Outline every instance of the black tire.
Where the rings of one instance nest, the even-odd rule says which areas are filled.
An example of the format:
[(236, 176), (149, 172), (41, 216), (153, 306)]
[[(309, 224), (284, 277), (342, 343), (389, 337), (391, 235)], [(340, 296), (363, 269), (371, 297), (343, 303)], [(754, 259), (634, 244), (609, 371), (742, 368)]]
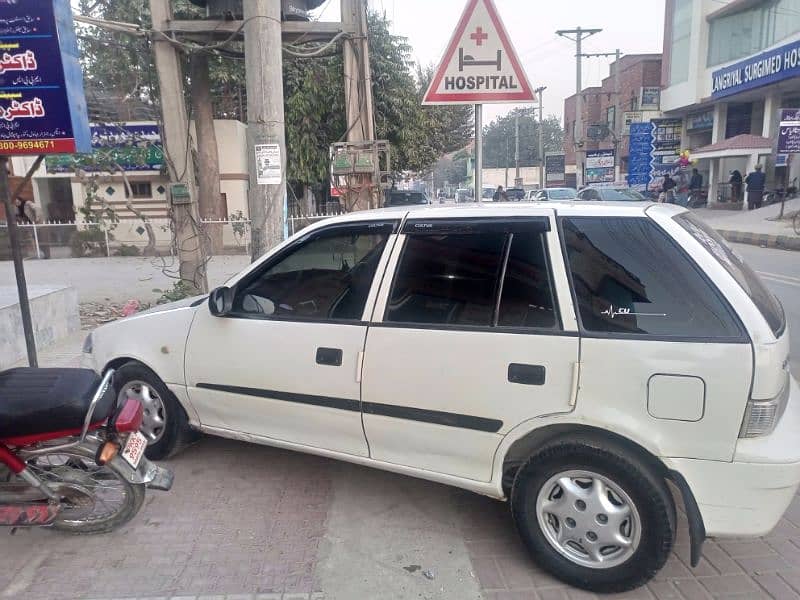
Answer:
[(125, 385), (134, 381), (141, 381), (146, 383), (157, 392), (163, 403), (165, 424), (163, 433), (158, 441), (149, 445), (145, 453), (146, 457), (151, 460), (162, 460), (173, 456), (199, 438), (199, 434), (190, 428), (188, 418), (184, 409), (170, 390), (154, 372), (140, 363), (133, 361), (125, 364), (116, 370), (114, 377), (115, 390), (118, 395)]
[[(95, 461), (96, 450), (81, 446), (63, 451), (57, 451), (31, 458), (27, 462), (28, 467), (61, 495), (63, 504), (62, 509), (53, 524), (54, 529), (67, 533), (79, 535), (107, 533), (120, 528), (131, 520), (140, 510), (145, 500), (146, 485), (128, 482), (125, 472), (115, 466), (114, 461), (102, 466), (97, 465)], [(122, 501), (115, 509), (110, 510), (115, 504), (98, 501), (97, 494), (108, 493), (114, 487), (122, 496)], [(70, 496), (77, 493), (71, 501), (85, 502), (91, 497), (93, 502), (90, 514), (82, 513), (82, 504), (70, 504)], [(110, 512), (98, 514), (94, 513), (94, 507), (106, 507)], [(115, 501), (118, 496), (115, 492), (112, 497)]]
[[(675, 539), (675, 506), (664, 479), (643, 461), (622, 447), (601, 440), (587, 439), (565, 439), (548, 444), (528, 460), (517, 472), (511, 494), (511, 511), (520, 535), (535, 561), (554, 576), (573, 586), (599, 593), (617, 593), (630, 590), (645, 584), (662, 568), (667, 560)], [(582, 565), (559, 552), (548, 540), (539, 523), (536, 510), (537, 497), (543, 486), (556, 475), (571, 470), (590, 471), (611, 480), (627, 494), (638, 512), (641, 527), (638, 547), (623, 563), (607, 568), (594, 568)]]

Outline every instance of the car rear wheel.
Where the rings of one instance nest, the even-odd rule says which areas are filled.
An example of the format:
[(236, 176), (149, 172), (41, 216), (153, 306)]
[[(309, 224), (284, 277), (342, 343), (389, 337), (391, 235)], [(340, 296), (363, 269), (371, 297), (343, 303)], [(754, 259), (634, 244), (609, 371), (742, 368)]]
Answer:
[(145, 455), (152, 460), (159, 460), (170, 457), (197, 438), (198, 434), (190, 429), (186, 412), (174, 395), (155, 373), (138, 362), (128, 362), (115, 371), (114, 381), (119, 407), (128, 399), (137, 399), (142, 405), (144, 410), (143, 421), (140, 431), (148, 439), (148, 446)]
[(536, 561), (555, 576), (574, 586), (600, 593), (622, 592), (641, 586), (654, 576), (666, 562), (674, 541), (675, 519), (672, 498), (664, 481), (647, 465), (623, 449), (596, 440), (555, 442), (536, 453), (517, 472), (511, 495), (512, 513), (521, 536)]

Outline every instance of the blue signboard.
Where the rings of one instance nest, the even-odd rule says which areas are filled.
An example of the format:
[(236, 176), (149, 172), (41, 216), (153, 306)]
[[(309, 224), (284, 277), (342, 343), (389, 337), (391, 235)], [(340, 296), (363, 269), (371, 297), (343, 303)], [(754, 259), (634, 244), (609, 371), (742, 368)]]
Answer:
[(747, 90), (756, 88), (800, 75), (800, 39), (789, 44), (773, 49), (712, 72), (712, 98), (720, 98), (730, 96)]
[(0, 155), (69, 153), (90, 150), (89, 125), (77, 44), (69, 0), (38, 0), (34, 1), (0, 0)]
[(628, 171), (628, 184), (632, 187), (644, 190), (648, 186), (650, 179), (650, 175), (652, 155), (652, 126), (650, 122), (644, 123), (631, 123), (630, 127)]

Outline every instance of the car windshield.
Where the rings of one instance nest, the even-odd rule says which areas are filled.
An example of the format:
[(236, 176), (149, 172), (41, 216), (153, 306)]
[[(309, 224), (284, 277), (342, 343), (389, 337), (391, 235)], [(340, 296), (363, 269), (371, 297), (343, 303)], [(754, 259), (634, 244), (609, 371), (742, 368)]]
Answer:
[(563, 200), (575, 199), (577, 198), (575, 190), (563, 188), (565, 189), (551, 189), (547, 191), (547, 195), (550, 199)]
[(675, 216), (674, 220), (703, 245), (738, 283), (760, 311), (777, 338), (781, 336), (785, 328), (785, 314), (782, 306), (778, 299), (768, 290), (755, 272), (743, 261), (717, 232), (707, 224), (691, 213), (687, 212)]

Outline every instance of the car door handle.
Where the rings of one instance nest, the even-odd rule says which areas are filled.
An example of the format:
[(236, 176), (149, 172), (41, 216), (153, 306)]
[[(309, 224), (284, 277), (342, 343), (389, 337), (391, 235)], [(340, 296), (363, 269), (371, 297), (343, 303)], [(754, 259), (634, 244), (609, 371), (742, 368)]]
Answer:
[(343, 352), (341, 349), (319, 347), (316, 352), (316, 363), (320, 365), (333, 366), (342, 366)]
[(517, 364), (513, 363), (508, 366), (508, 381), (512, 383), (527, 385), (535, 385), (540, 386), (545, 384), (546, 376), (546, 368), (541, 365)]

